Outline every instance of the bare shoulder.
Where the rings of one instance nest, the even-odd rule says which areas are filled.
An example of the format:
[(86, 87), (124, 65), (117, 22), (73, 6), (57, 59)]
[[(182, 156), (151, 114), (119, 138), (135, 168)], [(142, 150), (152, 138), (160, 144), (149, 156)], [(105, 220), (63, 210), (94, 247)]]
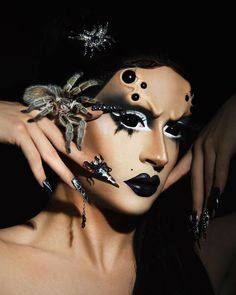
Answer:
[(201, 241), (201, 247), (198, 253), (207, 271), (212, 282), (214, 288), (217, 294), (232, 294), (230, 293), (222, 293), (224, 289), (235, 288), (235, 283), (231, 284), (230, 277), (236, 277), (236, 267), (234, 267), (236, 260), (236, 212), (224, 216), (213, 219), (210, 223), (206, 240)]

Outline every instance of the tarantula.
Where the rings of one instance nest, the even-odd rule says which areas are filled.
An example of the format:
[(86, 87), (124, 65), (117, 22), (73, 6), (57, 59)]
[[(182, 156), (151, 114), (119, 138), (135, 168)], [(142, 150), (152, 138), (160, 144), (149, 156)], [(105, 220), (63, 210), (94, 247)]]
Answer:
[[(56, 118), (58, 124), (65, 127), (65, 135), (66, 143), (65, 145), (67, 153), (71, 153), (70, 144), (74, 137), (74, 133), (76, 133), (76, 144), (78, 149), (81, 150), (81, 146), (84, 135), (85, 134), (86, 122), (81, 116), (81, 114), (90, 117), (92, 116), (87, 110), (85, 106), (94, 105), (97, 101), (89, 97), (81, 95), (83, 91), (93, 86), (101, 84), (99, 80), (92, 80), (84, 81), (74, 88), (74, 86), (77, 81), (83, 74), (82, 72), (73, 75), (67, 82), (63, 88), (53, 85), (37, 85), (28, 87), (25, 91), (23, 96), (23, 100), (29, 107), (21, 112), (28, 113), (34, 110), (38, 110), (41, 112), (33, 118), (28, 120), (28, 122), (35, 122), (48, 115)], [(74, 130), (74, 126), (76, 126), (76, 130)]]

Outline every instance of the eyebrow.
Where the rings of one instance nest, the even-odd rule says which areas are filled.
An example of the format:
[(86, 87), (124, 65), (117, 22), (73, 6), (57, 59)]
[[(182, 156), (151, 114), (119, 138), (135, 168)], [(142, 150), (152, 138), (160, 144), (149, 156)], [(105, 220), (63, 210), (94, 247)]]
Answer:
[[(141, 112), (147, 117), (148, 121), (148, 123), (150, 123), (155, 119), (157, 118), (153, 113), (151, 110), (145, 108), (145, 107), (138, 105), (132, 105), (127, 102), (122, 94), (116, 94), (118, 95), (113, 94), (108, 96), (103, 97), (102, 102), (109, 104), (113, 104), (113, 105), (121, 107), (124, 111), (136, 111)], [(180, 122), (184, 124), (185, 125), (187, 125), (191, 117), (191, 115), (186, 115), (188, 116), (182, 115), (179, 119), (175, 120), (170, 120), (168, 121), (176, 122)]]
[(109, 104), (113, 104), (113, 105), (121, 107), (124, 111), (131, 110), (138, 111), (143, 113), (150, 119), (154, 119), (155, 117), (152, 111), (149, 110), (142, 106), (136, 105), (132, 105), (127, 102), (124, 98), (123, 95), (120, 94), (118, 95), (107, 96), (102, 99), (102, 102)]

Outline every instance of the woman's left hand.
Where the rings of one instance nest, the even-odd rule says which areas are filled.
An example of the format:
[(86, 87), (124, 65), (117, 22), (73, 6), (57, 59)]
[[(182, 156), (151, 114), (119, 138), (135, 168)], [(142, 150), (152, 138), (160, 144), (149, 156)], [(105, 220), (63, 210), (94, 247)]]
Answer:
[(227, 182), (229, 166), (231, 159), (236, 154), (236, 95), (234, 95), (221, 107), (210, 122), (202, 131), (197, 139), (186, 154), (182, 158), (178, 163), (169, 176), (163, 190), (165, 190), (183, 176), (191, 169), (192, 190), (193, 200), (193, 210), (196, 211), (198, 216), (200, 216), (204, 208), (210, 206), (213, 197), (213, 201), (217, 201), (217, 199), (223, 191)]

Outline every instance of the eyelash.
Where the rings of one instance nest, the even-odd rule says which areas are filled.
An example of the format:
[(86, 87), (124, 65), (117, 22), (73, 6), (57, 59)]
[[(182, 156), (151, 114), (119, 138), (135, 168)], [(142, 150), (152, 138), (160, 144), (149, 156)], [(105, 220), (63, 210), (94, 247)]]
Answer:
[[(163, 132), (165, 136), (171, 139), (176, 140), (180, 140), (183, 136), (183, 134), (186, 128), (186, 126), (183, 122), (179, 121), (169, 121), (163, 128)], [(171, 134), (170, 131), (173, 131), (174, 134)], [(169, 132), (166, 131), (169, 129)], [(177, 135), (176, 133), (177, 131)]]
[[(152, 130), (148, 127), (148, 123), (147, 118), (143, 113), (136, 111), (126, 111), (122, 113), (113, 112), (111, 113), (112, 117), (115, 122), (117, 126), (117, 128), (115, 132), (116, 133), (119, 131), (123, 130), (127, 131), (129, 135), (131, 135), (135, 132), (140, 131), (148, 131)], [(135, 126), (131, 126), (125, 125), (129, 123), (132, 124), (132, 123), (136, 124)], [(141, 123), (143, 127), (137, 126), (137, 125)], [(132, 121), (133, 119), (133, 123)]]
[[(142, 131), (151, 131), (151, 130), (148, 125), (148, 121), (146, 115), (140, 112), (136, 111), (127, 111), (120, 113), (116, 112), (112, 112), (111, 115), (113, 119), (117, 126), (115, 133), (119, 131), (124, 130), (130, 135), (131, 135), (135, 132)], [(170, 121), (166, 123), (166, 124), (163, 128), (163, 132), (165, 136), (171, 139), (175, 140), (179, 140), (183, 135), (183, 133), (186, 127), (186, 123), (185, 123), (181, 121)], [(130, 126), (126, 125), (128, 119), (128, 123), (132, 123), (131, 119), (132, 120), (136, 120), (136, 124), (142, 123), (143, 127), (137, 126)], [(171, 134), (170, 131), (176, 132), (177, 130), (177, 134)], [(127, 121), (125, 125), (124, 121)], [(166, 131), (169, 129), (169, 132)]]

